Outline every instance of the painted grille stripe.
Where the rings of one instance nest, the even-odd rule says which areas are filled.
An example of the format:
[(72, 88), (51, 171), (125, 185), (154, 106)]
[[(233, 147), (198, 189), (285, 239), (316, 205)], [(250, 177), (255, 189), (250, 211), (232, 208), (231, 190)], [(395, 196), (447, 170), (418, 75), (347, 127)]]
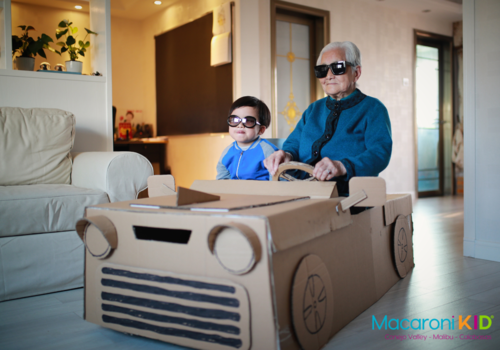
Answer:
[(173, 312), (182, 313), (193, 316), (215, 319), (225, 320), (240, 321), (240, 314), (238, 313), (221, 310), (186, 306), (174, 303), (153, 300), (128, 296), (117, 294), (102, 292), (101, 295), (102, 300), (122, 303), (132, 305)]
[(194, 340), (219, 344), (235, 348), (240, 348), (243, 342), (239, 339), (223, 337), (218, 335), (211, 334), (207, 334), (200, 332), (196, 332), (187, 330), (168, 327), (162, 327), (138, 321), (113, 317), (104, 314), (102, 317), (103, 322), (108, 323), (116, 324), (127, 327), (150, 331), (160, 334), (170, 336), (174, 336), (192, 339)]
[(105, 286), (136, 291), (140, 292), (177, 298), (194, 301), (211, 303), (235, 308), (239, 307), (239, 300), (233, 298), (221, 297), (197, 293), (180, 291), (174, 291), (157, 287), (146, 285), (125, 282), (108, 279), (101, 279), (102, 286)]
[(137, 273), (125, 270), (106, 267), (102, 268), (102, 274), (113, 275), (142, 280), (158, 282), (162, 283), (175, 284), (187, 286), (194, 288), (201, 289), (213, 290), (235, 294), (235, 288), (231, 286), (222, 285), (188, 280), (184, 280), (179, 278), (167, 277), (144, 273)]
[(184, 326), (196, 328), (203, 330), (222, 332), (230, 334), (239, 335), (241, 330), (237, 327), (229, 325), (223, 325), (211, 322), (207, 322), (190, 319), (157, 314), (143, 311), (106, 304), (102, 304), (102, 310), (105, 311), (125, 314), (146, 320), (183, 325)]

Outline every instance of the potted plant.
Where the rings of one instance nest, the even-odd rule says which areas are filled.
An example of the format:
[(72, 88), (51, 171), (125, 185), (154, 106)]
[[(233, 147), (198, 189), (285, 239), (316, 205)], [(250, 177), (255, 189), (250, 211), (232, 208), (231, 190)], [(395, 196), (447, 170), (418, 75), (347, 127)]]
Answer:
[(35, 40), (30, 36), (29, 32), (35, 30), (34, 27), (25, 25), (17, 26), (22, 29), (23, 33), (20, 37), (16, 35), (12, 35), (12, 50), (13, 58), (18, 53), (19, 55), (16, 59), (16, 65), (18, 70), (24, 70), (33, 71), (35, 62), (34, 58), (37, 54), (46, 59), (44, 49), (47, 49), (53, 52), (60, 53), (49, 46), (49, 42), (53, 42), (52, 38), (45, 34), (43, 34)]
[(90, 45), (90, 41), (86, 41), (89, 34), (98, 35), (89, 29), (85, 28), (86, 34), (83, 40), (77, 40), (78, 27), (72, 27), (73, 22), (69, 22), (69, 20), (64, 20), (59, 23), (56, 33), (56, 38), (59, 39), (64, 36), (65, 40), (57, 42), (57, 46), (61, 46), (61, 54), (67, 51), (70, 56), (70, 60), (66, 62), (66, 71), (71, 72), (76, 72), (81, 74), (82, 72), (83, 63), (77, 60), (79, 56), (84, 57), (87, 49)]

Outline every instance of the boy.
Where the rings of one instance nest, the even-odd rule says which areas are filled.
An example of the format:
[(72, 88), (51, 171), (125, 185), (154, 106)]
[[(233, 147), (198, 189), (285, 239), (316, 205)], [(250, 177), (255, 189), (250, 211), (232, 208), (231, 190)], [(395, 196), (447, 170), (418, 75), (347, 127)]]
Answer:
[(275, 146), (268, 141), (259, 137), (265, 132), (266, 128), (270, 125), (271, 117), (269, 109), (263, 102), (256, 98), (251, 96), (246, 96), (240, 98), (233, 103), (230, 109), (228, 118), (229, 134), (235, 141), (224, 150), (217, 165), (217, 179), (264, 180), (271, 180), (272, 178), (269, 172), (264, 166), (263, 162), (269, 155), (278, 150)]

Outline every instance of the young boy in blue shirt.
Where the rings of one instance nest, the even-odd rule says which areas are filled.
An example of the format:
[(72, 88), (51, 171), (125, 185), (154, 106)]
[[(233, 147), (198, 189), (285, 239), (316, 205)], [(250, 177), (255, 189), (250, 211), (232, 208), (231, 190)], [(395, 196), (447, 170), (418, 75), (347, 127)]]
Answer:
[(271, 115), (269, 110), (265, 103), (254, 97), (250, 96), (246, 96), (238, 99), (233, 103), (230, 109), (228, 118), (229, 134), (235, 141), (224, 150), (217, 165), (217, 179), (264, 180), (271, 180), (272, 178), (268, 170), (264, 167), (263, 161), (274, 152), (278, 150), (272, 143), (260, 137), (270, 125), (271, 119)]

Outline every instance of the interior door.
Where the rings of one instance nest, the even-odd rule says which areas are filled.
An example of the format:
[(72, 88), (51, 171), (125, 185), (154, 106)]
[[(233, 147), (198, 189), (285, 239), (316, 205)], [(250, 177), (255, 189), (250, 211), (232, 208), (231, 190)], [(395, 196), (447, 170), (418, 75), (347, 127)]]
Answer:
[(451, 37), (416, 31), (415, 50), (416, 54), (415, 61), (415, 122), (417, 133), (417, 188), (419, 197), (436, 196), (447, 194), (452, 194), (452, 163), (451, 159), (452, 149), (453, 117), (453, 85), (452, 72)]

